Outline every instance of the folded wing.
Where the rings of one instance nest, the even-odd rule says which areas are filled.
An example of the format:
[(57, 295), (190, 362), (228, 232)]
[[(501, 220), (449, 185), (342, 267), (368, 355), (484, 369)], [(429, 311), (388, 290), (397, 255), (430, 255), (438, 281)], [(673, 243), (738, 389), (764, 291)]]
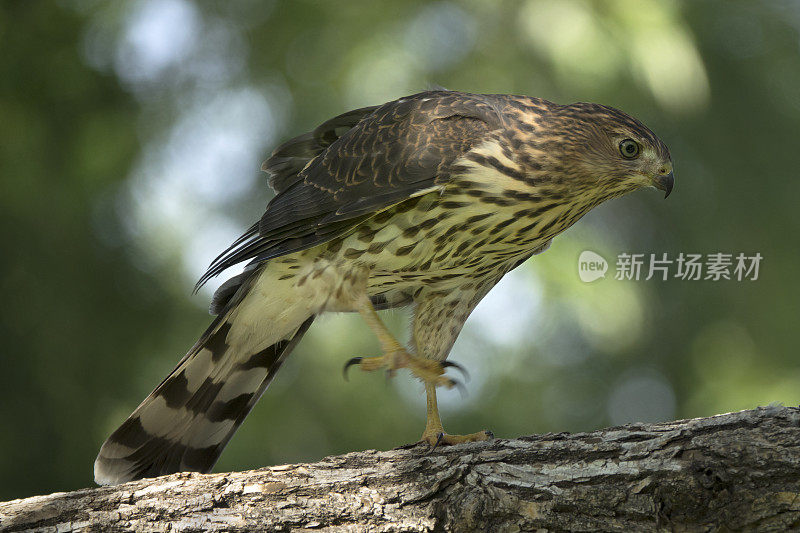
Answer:
[(485, 96), (447, 91), (429, 91), (387, 103), (381, 106), (354, 110), (329, 120), (311, 132), (294, 138), (277, 148), (262, 168), (271, 174), (270, 185), (277, 193), (259, 222), (251, 227), (213, 262), (198, 283), (198, 287), (230, 266), (248, 260), (259, 262), (312, 247), (346, 234), (370, 217), (404, 200), (442, 187), (450, 178), (452, 164), (461, 155), (485, 139), (488, 133), (501, 127), (503, 119), (495, 101)]

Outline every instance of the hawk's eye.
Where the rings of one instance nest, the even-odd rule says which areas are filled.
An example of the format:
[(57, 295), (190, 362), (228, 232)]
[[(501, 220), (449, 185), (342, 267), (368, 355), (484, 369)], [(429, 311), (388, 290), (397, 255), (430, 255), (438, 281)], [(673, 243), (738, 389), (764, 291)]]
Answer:
[(640, 151), (640, 146), (637, 142), (633, 140), (628, 138), (621, 141), (619, 145), (619, 149), (622, 156), (628, 159), (634, 159), (639, 155)]

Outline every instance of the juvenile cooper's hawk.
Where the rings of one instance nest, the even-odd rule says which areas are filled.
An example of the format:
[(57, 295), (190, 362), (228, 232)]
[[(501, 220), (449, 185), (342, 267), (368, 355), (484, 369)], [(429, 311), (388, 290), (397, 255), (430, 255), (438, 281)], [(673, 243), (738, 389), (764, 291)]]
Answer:
[[(351, 360), (366, 370), (407, 368), (424, 383), (427, 395), (427, 424), (421, 439), (435, 445), (489, 439), (490, 433), (484, 431), (462, 436), (444, 434), (438, 412), (435, 387), (456, 384), (445, 373), (447, 356), (470, 312), (502, 276), (548, 246), (553, 238), (599, 203), (645, 186), (654, 186), (669, 194), (673, 186), (672, 164), (667, 147), (642, 123), (617, 109), (590, 103), (562, 105), (531, 97), (430, 91), (342, 114), (278, 147), (263, 166), (276, 193), (262, 217), (213, 262), (198, 286), (232, 265), (249, 260), (244, 272), (223, 284), (214, 295), (210, 309), (218, 317), (168, 376), (103, 444), (94, 466), (96, 482), (106, 485), (180, 471), (208, 471), (316, 316), (325, 311), (358, 311), (379, 339), (384, 356)], [(408, 350), (387, 331), (375, 310), (414, 305), (412, 346)]]

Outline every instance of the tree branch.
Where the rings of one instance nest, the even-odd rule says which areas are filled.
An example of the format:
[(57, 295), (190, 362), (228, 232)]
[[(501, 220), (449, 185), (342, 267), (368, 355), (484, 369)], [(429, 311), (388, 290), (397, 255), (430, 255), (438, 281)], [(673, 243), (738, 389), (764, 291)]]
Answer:
[(581, 434), (551, 434), (441, 448), (430, 453), (422, 444), (383, 452), (367, 451), (326, 458), (315, 464), (286, 465), (245, 472), (202, 475), (183, 473), (108, 487), (81, 490), (0, 503), (0, 530), (81, 531), (229, 531), (314, 529), (328, 531), (443, 531), (596, 530), (658, 530), (701, 531), (722, 527), (731, 530), (789, 530), (800, 525), (800, 408), (769, 407), (712, 417), (661, 424), (638, 424)]

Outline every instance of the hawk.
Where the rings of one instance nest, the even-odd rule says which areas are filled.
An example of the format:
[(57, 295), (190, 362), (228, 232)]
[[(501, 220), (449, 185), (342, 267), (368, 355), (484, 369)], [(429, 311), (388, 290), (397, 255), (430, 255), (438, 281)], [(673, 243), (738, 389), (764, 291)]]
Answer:
[[(673, 186), (673, 165), (666, 145), (641, 122), (617, 109), (592, 103), (561, 105), (538, 98), (508, 95), (487, 95), (435, 90), (344, 113), (279, 146), (262, 166), (275, 193), (263, 216), (213, 262), (198, 283), (198, 287), (231, 266), (247, 261), (244, 272), (225, 282), (213, 295), (210, 310), (217, 317), (175, 368), (104, 443), (94, 465), (95, 481), (105, 485), (181, 471), (210, 471), (225, 446), (317, 316), (326, 311), (359, 312), (380, 342), (383, 356), (349, 360), (366, 371), (408, 369), (423, 382), (427, 396), (427, 423), (421, 438), (432, 446), (490, 439), (488, 430), (460, 436), (445, 433), (438, 413), (436, 387), (452, 387), (458, 383), (446, 374), (448, 354), (471, 311), (504, 275), (550, 245), (552, 239), (601, 202), (649, 185), (669, 194)], [(376, 310), (414, 306), (411, 344), (407, 348), (387, 330)]]

